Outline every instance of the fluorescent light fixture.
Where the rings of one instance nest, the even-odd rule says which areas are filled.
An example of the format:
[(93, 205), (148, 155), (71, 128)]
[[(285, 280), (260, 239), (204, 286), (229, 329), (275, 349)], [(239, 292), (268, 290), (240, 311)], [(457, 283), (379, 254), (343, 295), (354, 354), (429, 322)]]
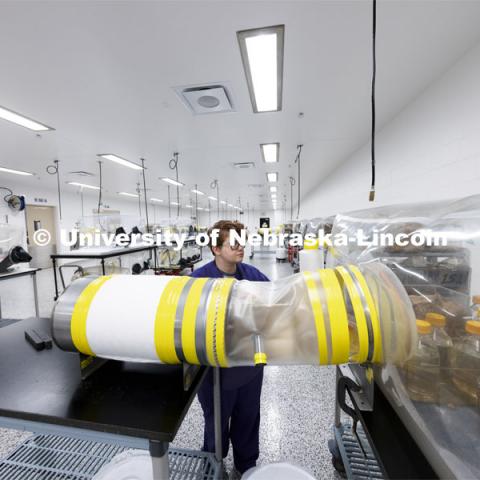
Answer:
[(192, 205), (188, 204), (184, 206), (187, 208), (193, 208)]
[(162, 199), (154, 198), (150, 198), (150, 201), (157, 202), (163, 202), (163, 201)]
[(208, 208), (204, 208), (204, 211), (210, 211), (210, 209)]
[(104, 159), (109, 160), (116, 163), (129, 168), (137, 170), (142, 170), (142, 166), (139, 165), (122, 158), (114, 154), (100, 154), (96, 155)]
[(10, 173), (20, 175), (29, 176), (33, 175), (32, 173), (18, 170), (6, 168), (4, 167), (0, 167), (0, 172)]
[(277, 192), (277, 187), (275, 186), (270, 186), (270, 192), (274, 193)]
[(217, 201), (217, 198), (213, 196), (208, 196), (208, 200), (209, 199), (213, 201)]
[(54, 130), (53, 128), (42, 124), (21, 115), (3, 107), (0, 107), (0, 118), (24, 127), (34, 131), (45, 131)]
[(271, 196), (272, 199), (276, 199), (277, 196), (274, 192)]
[(237, 32), (237, 36), (253, 109), (254, 113), (277, 111), (282, 110), (283, 59), (284, 53), (284, 24), (270, 27), (246, 30)]
[(181, 182), (175, 180), (168, 177), (161, 177), (161, 181), (162, 180), (165, 182), (176, 186), (183, 187), (185, 184)]
[(194, 189), (193, 189), (190, 191), (198, 195), (205, 195), (204, 193), (198, 190)]
[(123, 196), (134, 197), (134, 198), (138, 198), (139, 195), (138, 194), (134, 194), (126, 192), (119, 192), (118, 194)]
[(197, 207), (197, 210), (203, 210), (205, 209), (201, 207)]
[(171, 203), (170, 201), (171, 205), (179, 206), (180, 204), (177, 202), (172, 201)]
[(272, 173), (267, 173), (267, 176), (268, 182), (277, 182), (278, 180), (278, 173), (274, 172), (270, 172)]
[(76, 186), (89, 189), (100, 190), (100, 187), (86, 184), (77, 182), (66, 182), (70, 185)]
[(226, 201), (220, 201), (220, 204), (226, 205)]
[(265, 163), (275, 163), (279, 161), (279, 143), (271, 143), (269, 144), (261, 144), (260, 146), (262, 154), (263, 159)]
[(228, 204), (227, 203), (228, 207), (233, 207), (233, 205), (229, 203)]

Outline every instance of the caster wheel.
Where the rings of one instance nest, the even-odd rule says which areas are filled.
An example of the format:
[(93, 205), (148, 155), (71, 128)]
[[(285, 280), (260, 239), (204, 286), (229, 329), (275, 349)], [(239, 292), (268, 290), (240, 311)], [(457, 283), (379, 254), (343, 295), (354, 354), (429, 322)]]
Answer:
[(335, 439), (330, 439), (328, 442), (328, 448), (332, 456), (332, 464), (335, 469), (340, 475), (343, 478), (347, 478), (345, 468), (337, 443)]

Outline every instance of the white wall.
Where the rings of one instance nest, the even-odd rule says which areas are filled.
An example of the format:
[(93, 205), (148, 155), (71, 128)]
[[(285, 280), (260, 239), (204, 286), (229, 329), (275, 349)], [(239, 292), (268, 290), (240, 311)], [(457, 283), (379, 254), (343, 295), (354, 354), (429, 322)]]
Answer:
[[(327, 216), (335, 213), (361, 209), (385, 204), (432, 200), (465, 196), (480, 193), (480, 44), (464, 56), (449, 70), (395, 117), (377, 136), (376, 148), (377, 168), (377, 195), (374, 204), (367, 202), (370, 183), (370, 143), (366, 144), (338, 168), (313, 191), (308, 194), (301, 204), (301, 217)], [(377, 109), (382, 110), (381, 99), (377, 99)], [(381, 82), (380, 72), (376, 82)], [(368, 112), (365, 121), (369, 121)]]

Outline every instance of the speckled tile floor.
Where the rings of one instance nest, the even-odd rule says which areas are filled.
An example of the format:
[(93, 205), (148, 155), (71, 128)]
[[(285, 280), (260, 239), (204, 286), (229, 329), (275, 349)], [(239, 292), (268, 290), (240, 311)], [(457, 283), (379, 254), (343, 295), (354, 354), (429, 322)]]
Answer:
[[(277, 461), (288, 461), (308, 469), (317, 479), (328, 480), (340, 478), (331, 465), (331, 457), (326, 444), (331, 435), (333, 421), (335, 372), (333, 368), (304, 366), (276, 367), (270, 366), (265, 369), (262, 397), (260, 448), (259, 465)], [(24, 318), (34, 314), (33, 293), (29, 276), (0, 283), (0, 296), (3, 317)], [(203, 441), (203, 415), (199, 403), (195, 399), (173, 444), (178, 447), (200, 449)], [(266, 274), (271, 280), (290, 275), (292, 270), (289, 264), (276, 262), (273, 254), (256, 254), (254, 259), (250, 262)], [(42, 316), (50, 315), (53, 304), (53, 275), (50, 268), (38, 273), (38, 283), (40, 312)], [(25, 439), (30, 433), (0, 429), (0, 457), (4, 456)], [(233, 467), (231, 449), (226, 464), (228, 472)]]

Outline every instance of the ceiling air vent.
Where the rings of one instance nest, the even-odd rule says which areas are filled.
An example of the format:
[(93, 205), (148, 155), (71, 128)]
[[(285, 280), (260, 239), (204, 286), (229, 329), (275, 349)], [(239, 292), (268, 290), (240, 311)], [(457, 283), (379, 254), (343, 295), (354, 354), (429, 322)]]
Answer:
[(238, 163), (234, 163), (233, 166), (238, 169), (247, 169), (252, 168), (255, 166), (254, 162), (236, 162)]
[(184, 105), (195, 115), (214, 113), (222, 113), (234, 111), (230, 91), (225, 84), (217, 84), (213, 85), (202, 85), (178, 87), (174, 87), (175, 91)]

